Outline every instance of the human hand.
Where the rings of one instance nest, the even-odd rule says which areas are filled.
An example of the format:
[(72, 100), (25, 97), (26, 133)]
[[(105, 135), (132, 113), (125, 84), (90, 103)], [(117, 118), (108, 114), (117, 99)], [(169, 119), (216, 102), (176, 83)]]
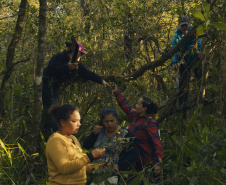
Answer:
[(195, 55), (198, 59), (199, 57), (200, 59), (200, 53), (197, 49), (197, 53), (196, 51)]
[(118, 164), (114, 164), (115, 168), (118, 170), (119, 169)]
[(71, 59), (68, 63), (68, 66), (70, 70), (71, 70), (75, 69), (78, 65), (78, 63), (71, 63)]
[(99, 169), (102, 168), (107, 168), (110, 164), (108, 162), (104, 162), (106, 163), (103, 163), (99, 165)]
[(160, 174), (160, 165), (156, 165), (154, 168), (154, 172), (156, 176)]
[(95, 127), (94, 125), (93, 132), (95, 135), (96, 135), (103, 126), (96, 125)]
[(174, 64), (172, 67), (175, 72), (179, 71), (178, 70), (178, 68), (177, 64)]
[(106, 149), (104, 147), (103, 149), (99, 148), (97, 149), (96, 149), (91, 152), (94, 158), (97, 159), (95, 158), (100, 158), (104, 153)]
[(116, 84), (114, 84), (114, 87), (113, 92), (119, 91), (118, 90), (118, 88)]
[(119, 174), (119, 169), (118, 164), (114, 164), (115, 169), (114, 169), (113, 173), (118, 174)]
[(102, 80), (102, 85), (103, 83), (104, 87), (112, 87), (104, 80)]

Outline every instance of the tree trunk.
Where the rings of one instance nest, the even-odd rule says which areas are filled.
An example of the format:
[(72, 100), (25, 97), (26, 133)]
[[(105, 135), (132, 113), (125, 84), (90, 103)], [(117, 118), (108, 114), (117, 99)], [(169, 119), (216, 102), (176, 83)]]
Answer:
[(21, 4), (20, 4), (18, 16), (15, 29), (13, 36), (13, 37), (10, 43), (7, 51), (6, 66), (6, 72), (3, 77), (0, 90), (0, 115), (4, 116), (6, 112), (5, 111), (5, 99), (6, 89), (13, 70), (14, 69), (13, 64), (14, 56), (16, 47), (21, 37), (22, 32), (23, 30), (23, 26), (26, 10), (27, 0), (21, 0)]
[(39, 139), (39, 135), (41, 126), (42, 104), (41, 98), (42, 94), (42, 81), (43, 71), (45, 52), (44, 54), (45, 43), (46, 37), (45, 39), (46, 33), (46, 18), (47, 4), (47, 0), (39, 0), (40, 4), (39, 17), (39, 24), (38, 43), (38, 51), (36, 69), (35, 75), (34, 90), (34, 112), (33, 121), (31, 127), (31, 138), (30, 142), (31, 146), (31, 151), (32, 153), (36, 152), (38, 139)]
[[(225, 31), (221, 31), (222, 33), (222, 45), (221, 56), (220, 58), (218, 70), (219, 70), (219, 90), (219, 97), (217, 103), (216, 102), (217, 107), (216, 111), (216, 115), (220, 124), (220, 126), (222, 129), (225, 122), (224, 114), (225, 116), (226, 114), (226, 107), (224, 103), (225, 94), (226, 84), (226, 72), (225, 74), (226, 68), (226, 64), (225, 60), (226, 54), (225, 50), (226, 44), (226, 33)], [(226, 14), (226, 3), (224, 0), (223, 7), (223, 11), (222, 9), (224, 19), (224, 23), (226, 22), (225, 18)]]

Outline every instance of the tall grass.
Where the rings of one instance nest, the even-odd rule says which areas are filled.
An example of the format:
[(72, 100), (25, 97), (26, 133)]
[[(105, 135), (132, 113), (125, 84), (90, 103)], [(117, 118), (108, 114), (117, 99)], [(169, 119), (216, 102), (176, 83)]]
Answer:
[(27, 143), (21, 140), (20, 139), (20, 143), (18, 142), (11, 144), (4, 143), (1, 139), (0, 142), (0, 184), (3, 185), (21, 185), (42, 184), (46, 184), (47, 178), (47, 169), (45, 159), (43, 159), (41, 154), (42, 152), (41, 150), (40, 153), (37, 153), (30, 155), (26, 152), (27, 148), (26, 149), (22, 146), (27, 146)]
[[(161, 177), (157, 182), (153, 178), (153, 172), (149, 167), (145, 166), (143, 171), (139, 172), (135, 169), (128, 172), (120, 172), (121, 184), (137, 185), (143, 182), (144, 185), (156, 184), (173, 185), (205, 185), (225, 185), (226, 179), (226, 137), (225, 139), (226, 132), (224, 128), (219, 127), (218, 121), (213, 115), (206, 115), (201, 118), (199, 115), (199, 110), (197, 110), (188, 122), (181, 122), (176, 115), (165, 122), (161, 123), (161, 135), (164, 152), (164, 156), (162, 164), (162, 170)], [(25, 141), (20, 139), (10, 144), (6, 143), (2, 140), (0, 140), (0, 185), (29, 185), (33, 184), (42, 185), (46, 184), (48, 176), (47, 169), (47, 165), (45, 157), (45, 143), (44, 139), (40, 142), (39, 152), (31, 155), (27, 153), (29, 144)], [(106, 169), (99, 173), (95, 173), (95, 182), (102, 181), (106, 181), (111, 174), (111, 169)], [(130, 181), (124, 181), (126, 177), (132, 177)]]

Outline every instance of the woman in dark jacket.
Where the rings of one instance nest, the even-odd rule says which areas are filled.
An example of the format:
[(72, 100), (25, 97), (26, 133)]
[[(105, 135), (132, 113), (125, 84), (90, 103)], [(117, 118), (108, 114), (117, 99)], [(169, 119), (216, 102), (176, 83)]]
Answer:
[(102, 157), (95, 161), (96, 162), (100, 164), (107, 162), (111, 165), (114, 165), (117, 169), (119, 171), (127, 171), (131, 170), (131, 168), (137, 156), (136, 148), (133, 140), (133, 136), (130, 132), (130, 131), (122, 127), (118, 124), (118, 116), (116, 110), (112, 108), (108, 108), (104, 110), (103, 110), (101, 114), (101, 122), (103, 126), (96, 125), (93, 129), (93, 131), (85, 140), (82, 146), (86, 149), (96, 148), (100, 148), (104, 147), (106, 149), (105, 153)]
[[(72, 43), (70, 43), (66, 42), (66, 45), (67, 49), (62, 52), (52, 56), (48, 65), (44, 70), (43, 73), (42, 98), (42, 100), (44, 109), (44, 113), (46, 113), (50, 106), (54, 104), (58, 104), (58, 98), (57, 93), (62, 84), (68, 80), (76, 73), (77, 76), (82, 78), (86, 80), (90, 80), (96, 83), (101, 84), (102, 84), (106, 87), (110, 87), (110, 86), (102, 77), (87, 69), (86, 68), (83, 64), (79, 62), (83, 54), (89, 53), (85, 51), (82, 44), (78, 42), (77, 41), (78, 51), (77, 57), (75, 63), (72, 62), (73, 52)], [(51, 130), (55, 131), (54, 132), (58, 130), (57, 126), (51, 122), (48, 114), (47, 114), (43, 117), (47, 120), (44, 121), (44, 128), (43, 133), (46, 140), (48, 139), (48, 138), (51, 134)]]
[(106, 87), (110, 87), (110, 85), (100, 76), (91, 71), (90, 71), (80, 62), (79, 62), (83, 54), (89, 53), (85, 51), (82, 44), (78, 42), (77, 41), (78, 47), (78, 52), (76, 62), (74, 63), (71, 62), (72, 56), (72, 52), (73, 48), (71, 43), (66, 43), (67, 49), (62, 52), (52, 56), (48, 65), (44, 70), (43, 73), (43, 80), (42, 97), (43, 105), (45, 108), (49, 108), (52, 104), (56, 104), (58, 103), (57, 92), (61, 85), (66, 81), (71, 78), (71, 77), (76, 70), (77, 70), (77, 75), (87, 80), (90, 80), (96, 83), (102, 84)]

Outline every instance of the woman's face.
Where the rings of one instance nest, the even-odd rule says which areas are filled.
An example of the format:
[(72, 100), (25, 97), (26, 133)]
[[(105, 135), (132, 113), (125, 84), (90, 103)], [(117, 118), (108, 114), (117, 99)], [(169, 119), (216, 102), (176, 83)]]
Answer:
[(189, 25), (187, 24), (183, 24), (185, 25), (181, 25), (180, 28), (181, 31), (184, 35), (187, 34), (189, 27)]
[(80, 114), (78, 110), (75, 110), (69, 117), (65, 122), (65, 120), (61, 120), (61, 129), (63, 132), (64, 133), (69, 136), (69, 135), (74, 134), (76, 134), (78, 132), (81, 125), (80, 121), (81, 117), (80, 119)]
[(106, 115), (103, 120), (103, 124), (106, 130), (110, 132), (117, 130), (118, 125), (118, 121), (114, 115), (110, 114), (108, 115)]
[(81, 59), (83, 54), (79, 51), (77, 55), (77, 61), (79, 62)]
[(142, 116), (146, 114), (146, 112), (147, 108), (145, 107), (143, 107), (142, 101), (143, 103), (143, 98), (140, 98), (135, 106), (135, 111), (138, 115)]

